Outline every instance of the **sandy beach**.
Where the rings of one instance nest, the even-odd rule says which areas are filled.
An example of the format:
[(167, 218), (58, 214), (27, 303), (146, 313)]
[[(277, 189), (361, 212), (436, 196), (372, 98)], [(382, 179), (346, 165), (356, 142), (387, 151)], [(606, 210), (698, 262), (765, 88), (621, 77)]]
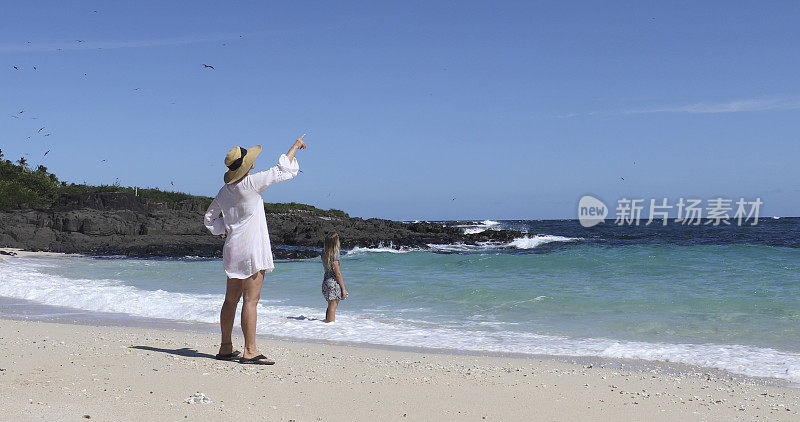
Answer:
[(80, 256), (77, 254), (71, 254), (55, 252), (36, 252), (28, 251), (18, 248), (0, 247), (0, 263), (4, 258), (23, 257), (48, 257), (71, 256)]
[[(698, 372), (673, 373), (658, 369), (632, 370), (543, 359), (460, 355), (266, 339), (259, 340), (262, 351), (278, 362), (273, 366), (256, 366), (213, 360), (218, 341), (215, 334), (135, 327), (97, 326), (3, 319), (0, 324), (0, 412), (10, 420), (235, 420), (250, 418), (281, 421), (419, 420), (797, 420), (800, 406), (799, 389), (759, 384), (759, 380), (739, 380)], [(186, 403), (187, 398), (200, 391), (211, 403)], [(242, 338), (233, 339), (241, 348)]]

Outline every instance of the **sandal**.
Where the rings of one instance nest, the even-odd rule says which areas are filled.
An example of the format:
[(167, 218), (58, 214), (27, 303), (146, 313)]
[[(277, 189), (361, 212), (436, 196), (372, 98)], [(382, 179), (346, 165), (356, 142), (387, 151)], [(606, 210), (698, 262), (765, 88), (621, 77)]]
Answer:
[(233, 351), (232, 353), (226, 354), (219, 354), (215, 355), (215, 359), (220, 360), (233, 361), (239, 358), (240, 352), (238, 351)]
[(262, 354), (252, 358), (240, 358), (239, 363), (244, 364), (268, 365), (273, 365), (276, 363), (270, 360), (267, 362), (263, 361), (269, 359)]

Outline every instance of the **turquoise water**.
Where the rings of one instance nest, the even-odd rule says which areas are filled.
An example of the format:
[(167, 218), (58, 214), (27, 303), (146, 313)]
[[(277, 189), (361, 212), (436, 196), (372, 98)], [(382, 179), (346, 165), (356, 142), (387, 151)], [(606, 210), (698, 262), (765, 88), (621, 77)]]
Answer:
[[(425, 252), (352, 254), (343, 258), (342, 267), (350, 298), (341, 305), (340, 314), (351, 312), (385, 318), (397, 318), (472, 329), (497, 329), (582, 337), (601, 336), (636, 341), (708, 342), (764, 346), (800, 351), (800, 250), (765, 246), (733, 245), (690, 246), (653, 245), (615, 248), (580, 246), (545, 254), (437, 254)], [(225, 280), (219, 260), (144, 260), (83, 258), (80, 265), (47, 268), (46, 273), (77, 279), (117, 279), (140, 289), (199, 294), (223, 294)], [(316, 316), (324, 316), (325, 303), (319, 291), (322, 274), (320, 263), (316, 259), (279, 262), (275, 271), (266, 276), (262, 298), (316, 310)]]

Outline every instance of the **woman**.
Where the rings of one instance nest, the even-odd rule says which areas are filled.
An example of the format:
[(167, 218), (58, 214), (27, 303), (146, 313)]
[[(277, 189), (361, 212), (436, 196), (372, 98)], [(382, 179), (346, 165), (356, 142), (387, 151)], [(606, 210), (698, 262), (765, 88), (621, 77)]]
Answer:
[[(264, 274), (272, 271), (274, 267), (263, 202), (261, 195), (269, 185), (296, 177), (299, 171), (299, 165), (295, 157), (297, 150), (306, 148), (303, 135), (296, 140), (288, 152), (280, 157), (278, 165), (266, 171), (249, 174), (254, 167), (254, 161), (261, 151), (260, 144), (246, 149), (237, 146), (229, 150), (224, 162), (228, 169), (224, 176), (225, 185), (221, 188), (205, 214), (204, 223), (212, 234), (225, 236), (226, 240), (223, 250), (223, 264), (227, 277), (226, 295), (220, 314), (220, 321), (222, 338), (217, 359), (230, 360), (239, 359), (240, 363), (271, 365), (275, 363), (259, 352), (255, 342), (257, 310)], [(240, 297), (243, 297), (241, 324), (245, 342), (244, 350), (241, 356), (233, 349), (231, 337), (236, 311)]]

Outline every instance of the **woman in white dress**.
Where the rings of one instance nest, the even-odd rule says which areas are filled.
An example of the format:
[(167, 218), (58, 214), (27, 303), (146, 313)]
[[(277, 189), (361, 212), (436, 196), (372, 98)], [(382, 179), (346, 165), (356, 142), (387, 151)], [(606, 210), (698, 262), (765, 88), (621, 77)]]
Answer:
[[(295, 157), (297, 150), (306, 148), (304, 135), (298, 138), (286, 154), (281, 155), (277, 165), (266, 171), (249, 174), (254, 167), (254, 161), (261, 151), (260, 144), (246, 149), (237, 146), (229, 150), (224, 162), (228, 169), (224, 176), (225, 185), (221, 188), (205, 214), (204, 225), (215, 235), (223, 235), (226, 239), (223, 249), (223, 264), (227, 277), (226, 295), (220, 314), (220, 321), (222, 337), (217, 359), (228, 360), (238, 360), (242, 363), (270, 365), (276, 363), (259, 352), (255, 342), (257, 306), (265, 273), (273, 271), (274, 267), (263, 202), (261, 195), (269, 185), (296, 177), (299, 171), (299, 165)], [(231, 337), (238, 301), (243, 297), (241, 324), (245, 342), (244, 350), (241, 354), (233, 349)]]

